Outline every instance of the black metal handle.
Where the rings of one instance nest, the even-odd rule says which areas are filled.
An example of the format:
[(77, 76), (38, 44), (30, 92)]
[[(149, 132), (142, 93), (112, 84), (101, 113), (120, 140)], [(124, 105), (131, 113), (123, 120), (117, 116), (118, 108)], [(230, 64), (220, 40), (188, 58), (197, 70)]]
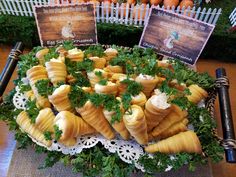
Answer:
[(0, 76), (0, 97), (2, 96), (5, 90), (12, 75), (17, 64), (19, 55), (23, 52), (24, 48), (24, 46), (22, 42), (17, 42), (14, 47), (11, 51), (8, 57), (7, 62)]
[(222, 145), (224, 146), (225, 150), (226, 161), (230, 163), (236, 163), (236, 151), (235, 147), (236, 145), (234, 128), (232, 116), (230, 101), (229, 93), (228, 88), (229, 90), (229, 82), (227, 77), (226, 76), (226, 72), (224, 68), (218, 68), (216, 71), (216, 75), (217, 79), (216, 83), (218, 90), (219, 98), (220, 110), (221, 118), (223, 133), (223, 138)]

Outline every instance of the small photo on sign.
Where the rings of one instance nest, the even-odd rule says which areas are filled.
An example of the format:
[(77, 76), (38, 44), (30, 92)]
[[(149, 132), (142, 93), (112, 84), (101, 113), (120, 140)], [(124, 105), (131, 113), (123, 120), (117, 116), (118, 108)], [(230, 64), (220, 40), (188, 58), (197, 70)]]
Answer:
[(194, 65), (199, 57), (211, 34), (214, 28), (214, 26), (189, 17), (171, 12), (163, 9), (157, 8), (152, 8), (150, 14), (147, 25), (145, 26), (139, 45), (144, 48), (153, 48), (157, 53), (168, 56), (168, 57), (180, 59), (182, 61), (189, 64)]
[(79, 4), (75, 5), (70, 5), (48, 6), (35, 6), (34, 11), (37, 24), (40, 41), (42, 46), (53, 46), (58, 44), (62, 44), (65, 40), (72, 40), (75, 45), (89, 45), (97, 43), (97, 36), (96, 21), (94, 5), (92, 4)]

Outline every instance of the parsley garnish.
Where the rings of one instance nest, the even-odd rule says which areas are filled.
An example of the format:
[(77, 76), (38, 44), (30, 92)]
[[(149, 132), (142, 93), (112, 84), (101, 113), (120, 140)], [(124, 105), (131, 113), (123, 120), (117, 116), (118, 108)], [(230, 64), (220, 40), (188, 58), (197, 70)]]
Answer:
[(59, 57), (59, 52), (58, 54), (55, 47), (51, 47), (53, 48), (49, 48), (49, 52), (44, 56), (44, 61), (47, 62), (54, 58), (55, 58), (55, 59)]
[(107, 79), (103, 79), (99, 81), (98, 84), (103, 85), (107, 85), (108, 80)]
[(53, 90), (53, 86), (51, 84), (49, 79), (41, 79), (43, 80), (38, 80), (35, 84), (36, 87), (39, 94), (40, 95), (46, 98), (49, 96), (47, 95), (52, 95)]
[(88, 94), (84, 92), (85, 91), (81, 88), (75, 85), (74, 85), (72, 86), (71, 87), (71, 91), (68, 96), (70, 101), (73, 108), (77, 107), (81, 107), (85, 104), (88, 99)]
[(26, 111), (28, 115), (31, 120), (32, 123), (36, 123), (35, 122), (40, 110), (37, 108), (36, 104), (36, 100), (28, 100), (26, 103)]
[(29, 84), (25, 84), (21, 81), (19, 81), (18, 84), (19, 90), (20, 88), (20, 93), (23, 93), (31, 90), (31, 86)]
[(105, 55), (103, 47), (99, 44), (97, 45), (93, 45), (89, 47), (87, 47), (89, 48), (84, 51), (86, 52), (84, 52), (86, 57), (90, 57), (94, 56), (101, 57)]
[(55, 136), (54, 138), (56, 141), (59, 140), (63, 132), (61, 131), (57, 125), (55, 125), (53, 126), (54, 130), (55, 134), (54, 132)]
[(44, 134), (44, 136), (47, 141), (52, 140), (52, 133), (48, 131), (45, 131)]
[(137, 95), (141, 92), (143, 88), (141, 84), (133, 80), (131, 80), (127, 78), (123, 80), (120, 82), (127, 85), (127, 90), (125, 91), (133, 96)]
[(73, 45), (73, 41), (64, 41), (63, 44), (63, 48), (66, 50), (70, 50), (75, 48), (74, 43)]

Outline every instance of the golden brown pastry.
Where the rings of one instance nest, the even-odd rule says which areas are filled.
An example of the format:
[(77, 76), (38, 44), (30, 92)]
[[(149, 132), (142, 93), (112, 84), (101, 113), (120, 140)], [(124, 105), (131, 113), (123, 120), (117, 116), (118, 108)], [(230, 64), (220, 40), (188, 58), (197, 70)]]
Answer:
[(96, 132), (94, 128), (92, 127), (81, 118), (72, 113), (68, 111), (60, 111), (55, 118), (54, 123), (54, 125), (57, 125), (60, 131), (61, 129), (62, 133), (62, 134), (60, 138), (60, 141), (64, 141), (62, 142), (68, 141), (68, 140), (73, 142), (72, 139), (82, 135), (91, 134)]
[(42, 96), (38, 94), (38, 91), (36, 87), (35, 88), (35, 83), (40, 80), (47, 79), (48, 79), (46, 68), (41, 65), (36, 65), (38, 66), (33, 66), (32, 68), (27, 71), (27, 77), (29, 80), (30, 85), (36, 98), (36, 102), (38, 106), (43, 108), (47, 107), (51, 107), (50, 103), (48, 99), (48, 98)]
[(40, 50), (35, 54), (35, 57), (39, 59), (39, 64), (44, 65), (45, 59), (44, 61), (44, 57), (47, 53), (48, 55), (49, 49), (48, 48), (44, 48)]
[(167, 103), (167, 97), (165, 93), (161, 93), (157, 95), (154, 95), (148, 99), (148, 100), (145, 105), (145, 109), (144, 111), (147, 123), (147, 131), (149, 132), (160, 123), (162, 119), (166, 117), (170, 112), (171, 108), (171, 105)]
[(184, 119), (188, 114), (186, 110), (182, 110), (181, 108), (176, 105), (173, 104), (171, 110), (171, 112), (164, 118), (163, 119), (153, 130), (152, 133), (153, 136), (156, 137), (165, 131), (169, 128), (174, 124)]
[(19, 125), (21, 129), (32, 137), (39, 142), (48, 147), (50, 147), (52, 143), (51, 141), (47, 141), (44, 136), (42, 132), (38, 129), (37, 128), (33, 123), (32, 125), (30, 118), (28, 116), (27, 112), (23, 111), (17, 116), (16, 121), (18, 125)]
[(141, 91), (138, 95), (134, 96), (132, 96), (131, 104), (137, 105), (143, 108), (144, 108), (145, 102), (146, 104), (147, 99), (144, 93), (142, 92)]
[(158, 152), (170, 154), (174, 153), (185, 152), (192, 153), (196, 153), (200, 154), (202, 151), (200, 142), (196, 134), (192, 131), (185, 131), (187, 132), (182, 132), (178, 134), (163, 140), (158, 142), (154, 144), (148, 145), (149, 146), (145, 147), (145, 151), (149, 153), (153, 153)]
[(35, 122), (35, 126), (42, 132), (48, 131), (52, 133), (54, 132), (53, 124), (55, 117), (54, 113), (52, 112), (51, 108), (45, 108), (41, 110), (40, 109), (38, 116), (36, 118)]
[(154, 77), (147, 75), (140, 74), (138, 77), (136, 77), (135, 81), (139, 83), (143, 86), (143, 91), (142, 89), (143, 93), (147, 96), (145, 97), (150, 97), (151, 94), (155, 88), (158, 82), (159, 81), (157, 77)]
[(64, 82), (65, 84), (67, 75), (66, 66), (62, 61), (55, 59), (51, 59), (50, 61), (45, 63), (46, 68), (48, 75), (48, 76), (50, 80), (53, 84), (55, 86), (60, 82)]
[[(101, 69), (95, 69), (91, 72), (88, 72), (87, 75), (89, 80), (92, 87), (94, 87), (96, 83), (97, 83), (102, 79), (106, 79), (108, 77), (108, 73)], [(95, 73), (101, 73), (101, 76), (97, 76), (99, 75)]]
[(165, 131), (155, 138), (164, 139), (168, 137), (172, 136), (180, 132), (188, 131), (187, 130), (188, 119), (186, 118), (174, 124)]
[(68, 96), (71, 90), (71, 86), (69, 85), (61, 85), (61, 86), (54, 90), (53, 94), (49, 96), (49, 99), (50, 101), (59, 112), (62, 111), (69, 111), (73, 112), (73, 107), (72, 109), (71, 103)]
[[(128, 131), (125, 126), (123, 119), (123, 111), (121, 107), (121, 111), (122, 113), (120, 122), (115, 122), (112, 124), (111, 124), (112, 116), (116, 114), (114, 111), (110, 111), (103, 109), (103, 113), (105, 117), (114, 129), (117, 131), (115, 132), (118, 132), (124, 140), (128, 140), (130, 137), (130, 135)], [(117, 97), (118, 100), (121, 100), (119, 99), (121, 98)]]
[(106, 60), (109, 61), (114, 58), (118, 55), (118, 51), (115, 49), (109, 48), (104, 51), (104, 52), (106, 56), (105, 57)]
[(68, 53), (66, 57), (70, 59), (72, 61), (77, 61), (75, 62), (83, 61), (84, 57), (84, 52), (82, 50), (75, 48), (74, 49), (68, 50)]
[(94, 62), (94, 68), (104, 69), (102, 68), (104, 68), (106, 63), (106, 59), (104, 58), (94, 57), (90, 57), (88, 58)]
[(188, 100), (192, 102), (197, 104), (198, 103), (203, 99), (204, 99), (208, 97), (208, 93), (202, 88), (195, 84), (194, 84), (192, 85), (191, 85), (188, 87), (190, 91), (191, 95), (189, 95), (187, 96)]
[(141, 107), (136, 105), (132, 105), (130, 109), (130, 111), (126, 111), (126, 112), (123, 117), (124, 122), (126, 127), (130, 133), (135, 139), (139, 144), (144, 145), (148, 143), (148, 140), (147, 127), (144, 113)]
[(115, 136), (115, 134), (112, 129), (109, 123), (106, 119), (103, 114), (102, 109), (101, 107), (96, 107), (89, 101), (87, 101), (84, 106), (80, 108), (76, 108), (77, 112), (81, 115), (83, 119), (100, 133), (106, 138), (109, 139), (109, 140), (114, 138)]
[(117, 95), (118, 89), (118, 88), (117, 84), (113, 83), (109, 81), (108, 81), (106, 85), (102, 85), (98, 83), (96, 84), (95, 85), (94, 89), (96, 93), (103, 94), (108, 94)]
[(123, 72), (123, 68), (120, 66), (116, 65), (116, 66), (109, 65), (105, 67), (104, 70), (104, 71), (108, 72), (109, 77), (112, 77), (114, 75), (112, 74), (118, 73), (122, 74)]

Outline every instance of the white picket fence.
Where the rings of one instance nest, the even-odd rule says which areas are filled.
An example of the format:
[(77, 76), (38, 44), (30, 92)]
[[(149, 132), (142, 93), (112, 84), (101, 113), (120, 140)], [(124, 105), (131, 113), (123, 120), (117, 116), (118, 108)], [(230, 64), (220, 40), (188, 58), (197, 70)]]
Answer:
[(232, 25), (232, 27), (236, 26), (236, 7), (231, 14), (230, 13), (229, 19)]
[[(130, 6), (127, 4), (122, 4), (106, 3), (102, 2), (102, 3), (96, 5), (96, 18), (97, 22), (108, 23), (115, 23), (127, 25), (143, 26), (146, 24), (151, 7), (147, 4), (148, 5), (141, 5), (135, 6), (134, 4)], [(54, 1), (52, 0), (0, 0), (0, 14), (8, 14), (20, 16), (33, 16), (33, 5), (46, 5), (50, 4), (55, 5), (61, 4), (59, 0)], [(198, 7), (199, 8), (194, 7), (191, 9), (190, 7), (186, 8), (182, 8), (182, 9), (178, 6), (177, 8), (173, 7), (169, 7), (166, 9), (176, 13), (186, 15), (192, 18), (200, 20), (207, 23), (215, 25), (221, 13), (222, 9), (213, 9), (209, 8), (209, 9)], [(74, 0), (72, 4), (78, 4), (79, 2), (78, 0)], [(70, 2), (67, 0), (67, 5)], [(164, 7), (159, 8), (165, 8)]]

